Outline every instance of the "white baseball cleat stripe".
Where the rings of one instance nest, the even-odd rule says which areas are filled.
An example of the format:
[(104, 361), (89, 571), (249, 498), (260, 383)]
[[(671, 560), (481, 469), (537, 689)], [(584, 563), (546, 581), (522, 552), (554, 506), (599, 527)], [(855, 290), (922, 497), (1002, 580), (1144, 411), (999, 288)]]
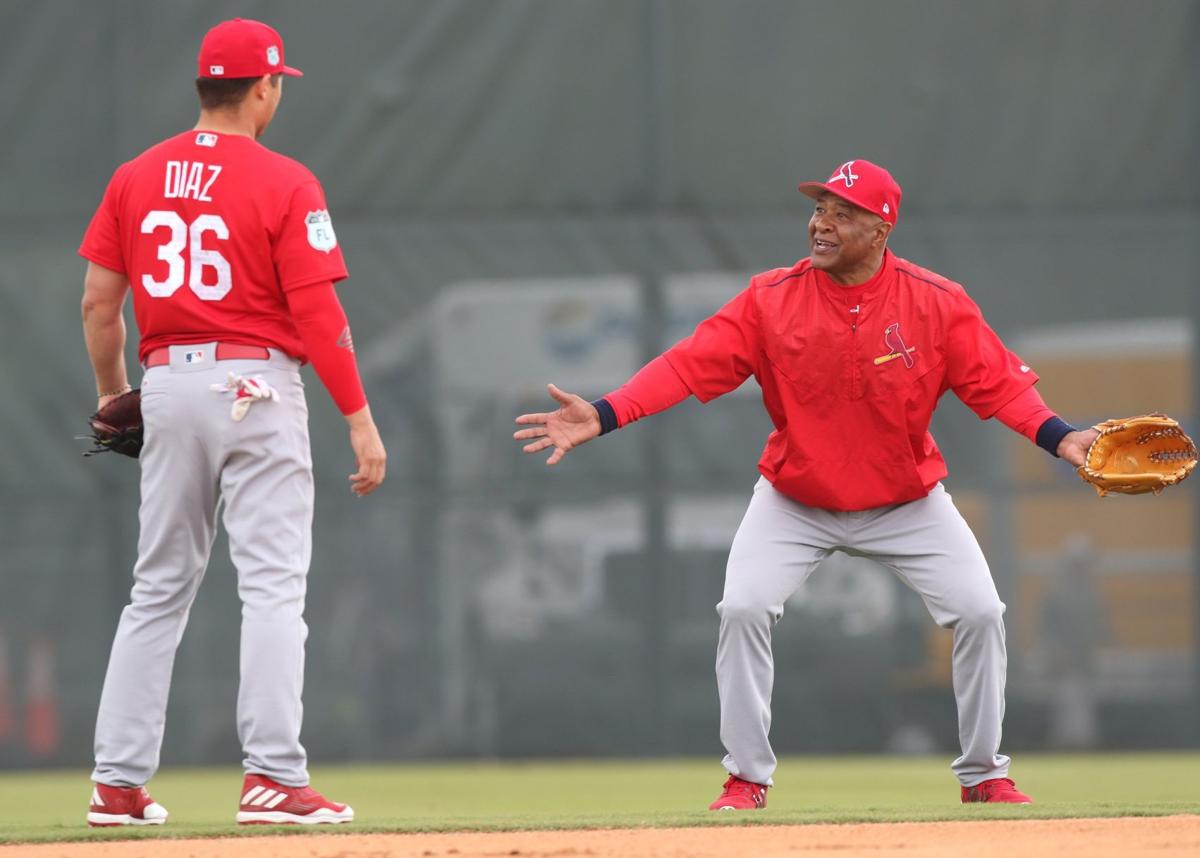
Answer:
[(156, 816), (142, 819), (136, 818), (128, 814), (109, 814), (90, 811), (87, 815), (87, 822), (93, 826), (150, 825), (159, 825), (165, 823), (167, 816), (164, 810), (161, 816)]
[(265, 804), (266, 809), (273, 809), (289, 797), (286, 793), (280, 792), (275, 797)]
[(91, 800), (91, 804), (98, 806), (104, 806), (105, 803), (99, 793), (98, 788), (94, 787)]
[(348, 806), (344, 810), (339, 812), (323, 807), (303, 815), (274, 810), (240, 811), (235, 818), (238, 823), (312, 824), (335, 824), (351, 822), (354, 818), (353, 809)]
[(260, 785), (250, 790), (242, 797), (241, 801), (243, 804), (247, 803), (266, 788)]
[(249, 803), (254, 806), (262, 806), (273, 797), (279, 793), (272, 789), (266, 789), (263, 793)]

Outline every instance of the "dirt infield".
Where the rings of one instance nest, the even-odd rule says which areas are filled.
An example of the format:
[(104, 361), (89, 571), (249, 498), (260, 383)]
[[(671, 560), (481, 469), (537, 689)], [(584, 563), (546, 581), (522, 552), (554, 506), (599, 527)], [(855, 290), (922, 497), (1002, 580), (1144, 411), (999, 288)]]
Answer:
[(841, 858), (895, 854), (913, 858), (1036, 858), (1040, 856), (1103, 858), (1171, 858), (1200, 855), (1200, 815), (1145, 818), (832, 825), (724, 827), (494, 833), (329, 835), (195, 840), (152, 840), (94, 843), (0, 846), (0, 858), (19, 855), (31, 858), (95, 858), (118, 855), (122, 858), (497, 858), (511, 855), (526, 858), (702, 858), (752, 854), (756, 858), (834, 854)]

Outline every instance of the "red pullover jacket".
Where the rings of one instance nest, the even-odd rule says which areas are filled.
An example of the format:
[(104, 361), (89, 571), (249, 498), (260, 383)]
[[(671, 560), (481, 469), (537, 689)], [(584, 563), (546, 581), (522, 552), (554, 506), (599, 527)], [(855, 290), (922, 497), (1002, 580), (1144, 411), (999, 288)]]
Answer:
[(736, 388), (753, 375), (761, 386), (764, 404), (775, 427), (767, 441), (758, 468), (777, 490), (805, 505), (841, 511), (861, 510), (923, 498), (948, 470), (928, 427), (941, 394), (951, 390), (982, 419), (987, 419), (1037, 381), (1037, 375), (1003, 344), (961, 285), (886, 252), (881, 268), (869, 282), (849, 288), (836, 284), (804, 258), (790, 269), (776, 269), (756, 275), (744, 290), (663, 355), (691, 393), (704, 403)]

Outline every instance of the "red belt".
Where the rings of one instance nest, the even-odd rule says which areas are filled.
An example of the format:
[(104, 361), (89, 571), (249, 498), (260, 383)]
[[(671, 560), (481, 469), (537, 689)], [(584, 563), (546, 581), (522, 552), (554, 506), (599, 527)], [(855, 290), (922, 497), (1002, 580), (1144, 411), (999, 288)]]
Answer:
[[(266, 360), (270, 358), (270, 352), (266, 347), (227, 343), (218, 343), (215, 348), (214, 360), (219, 361), (237, 359), (245, 359)], [(144, 367), (148, 369), (154, 367), (170, 364), (170, 347), (164, 346), (153, 350), (146, 356)]]

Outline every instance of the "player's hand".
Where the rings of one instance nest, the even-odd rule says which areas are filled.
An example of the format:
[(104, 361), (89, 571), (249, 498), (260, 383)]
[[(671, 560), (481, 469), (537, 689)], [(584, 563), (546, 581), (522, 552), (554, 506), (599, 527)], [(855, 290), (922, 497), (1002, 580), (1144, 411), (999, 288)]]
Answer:
[(523, 446), (524, 453), (535, 453), (553, 447), (553, 451), (547, 460), (547, 465), (555, 465), (570, 450), (598, 436), (601, 429), (599, 416), (594, 406), (580, 396), (562, 391), (552, 384), (548, 384), (549, 394), (561, 405), (555, 412), (523, 414), (516, 418), (515, 423), (533, 427), (516, 431), (513, 436), (516, 440), (529, 442)]
[(1086, 459), (1086, 455), (1093, 441), (1098, 437), (1099, 433), (1095, 428), (1071, 432), (1064, 436), (1057, 448), (1057, 455), (1077, 468), (1082, 466)]
[(350, 443), (356, 459), (357, 471), (348, 477), (353, 494), (361, 497), (371, 493), (381, 485), (385, 477), (386, 469), (386, 452), (368, 406), (364, 406), (361, 410), (345, 417), (350, 426)]

